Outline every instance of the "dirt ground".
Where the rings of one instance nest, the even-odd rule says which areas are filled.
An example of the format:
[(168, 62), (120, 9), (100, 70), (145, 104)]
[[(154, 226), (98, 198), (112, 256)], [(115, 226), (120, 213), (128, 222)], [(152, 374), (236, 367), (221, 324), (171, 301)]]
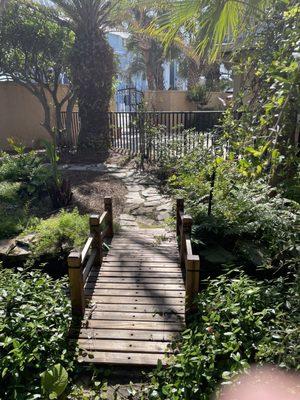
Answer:
[(97, 213), (101, 214), (104, 210), (104, 197), (108, 196), (113, 198), (113, 210), (114, 216), (119, 216), (122, 212), (127, 191), (125, 186), (122, 181), (109, 176), (108, 174), (89, 171), (64, 171), (64, 176), (70, 180), (73, 194), (72, 202), (72, 206), (76, 206), (79, 210), (80, 213)]

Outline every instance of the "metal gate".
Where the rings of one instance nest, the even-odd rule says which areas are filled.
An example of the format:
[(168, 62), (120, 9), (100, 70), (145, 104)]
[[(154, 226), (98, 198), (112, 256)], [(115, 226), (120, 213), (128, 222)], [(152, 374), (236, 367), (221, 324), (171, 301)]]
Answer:
[(138, 111), (140, 105), (142, 104), (144, 96), (143, 92), (133, 87), (128, 88), (119, 89), (116, 95), (117, 111), (126, 112), (133, 112)]

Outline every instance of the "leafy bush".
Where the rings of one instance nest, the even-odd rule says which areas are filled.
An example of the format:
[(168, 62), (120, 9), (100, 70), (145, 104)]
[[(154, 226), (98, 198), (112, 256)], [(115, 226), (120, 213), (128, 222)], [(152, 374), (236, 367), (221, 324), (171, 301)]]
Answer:
[(5, 182), (0, 182), (0, 203), (4, 202), (5, 203), (18, 203), (19, 201), (19, 194), (21, 183), (19, 182), (11, 182), (3, 181)]
[(60, 211), (57, 215), (45, 220), (41, 220), (36, 224), (30, 227), (25, 233), (36, 232), (37, 234), (37, 239), (33, 249), (35, 256), (39, 256), (45, 254), (55, 254), (63, 251), (63, 245), (69, 249), (75, 247), (80, 248), (85, 242), (88, 232), (89, 227), (88, 222), (88, 215), (80, 215), (77, 209), (76, 209), (71, 212), (64, 210)]
[(189, 101), (193, 101), (199, 104), (200, 105), (205, 105), (207, 104), (209, 100), (208, 93), (206, 86), (202, 84), (198, 84), (189, 90), (187, 94), (187, 98)]
[[(296, 265), (296, 260), (299, 255), (299, 248), (297, 251), (297, 236), (295, 228), (300, 216), (300, 206), (296, 203), (283, 197), (280, 190), (270, 187), (264, 179), (252, 180), (240, 173), (238, 160), (231, 158), (225, 160), (220, 157), (214, 158), (209, 149), (200, 147), (173, 163), (173, 170), (166, 164), (169, 171), (168, 185), (176, 196), (183, 197), (186, 201), (187, 211), (192, 215), (194, 222), (193, 239), (198, 251), (206, 259), (214, 264), (222, 264), (234, 261), (238, 265), (243, 265), (268, 268), (273, 267), (277, 269), (291, 264)], [(208, 205), (213, 171), (215, 176), (212, 203), (212, 212), (208, 216)]]
[[(300, 76), (298, 63), (294, 56), (299, 52), (300, 10), (298, 1), (273, 1), (260, 30), (255, 30), (247, 36), (247, 43), (244, 42), (239, 53), (237, 48), (235, 71), (243, 76), (240, 95), (235, 95), (231, 106), (226, 113), (223, 125), (223, 131), (230, 139), (232, 148), (240, 155), (244, 172), (250, 176), (260, 176), (265, 173), (273, 187), (283, 183), (298, 174), (299, 156), (298, 139), (296, 134), (297, 128), (297, 117), (300, 104), (299, 90)], [(242, 56), (246, 48), (252, 48), (251, 52), (247, 52), (247, 57)]]
[(29, 226), (33, 224), (36, 219), (34, 216), (30, 215), (30, 201), (23, 201), (24, 199), (21, 200), (18, 191), (21, 183), (16, 183), (2, 182), (0, 185), (0, 222), (1, 220), (0, 229), (0, 240), (12, 237), (20, 233)]
[(47, 156), (50, 162), (50, 172), (49, 177), (47, 183), (47, 187), (53, 206), (55, 209), (68, 206), (70, 203), (72, 198), (72, 194), (70, 182), (67, 179), (63, 178), (58, 168), (59, 157), (57, 153), (56, 148), (54, 143), (45, 141), (44, 143), (45, 145)]
[(198, 310), (187, 330), (183, 334), (181, 342), (174, 347), (178, 354), (174, 356), (170, 366), (164, 369), (159, 365), (155, 372), (151, 375), (151, 383), (148, 393), (150, 399), (194, 400), (198, 399), (208, 400), (216, 390), (218, 384), (223, 380), (228, 383), (240, 371), (248, 367), (250, 363), (273, 363), (285, 368), (300, 368), (298, 334), (297, 311), (299, 307), (299, 293), (296, 286), (282, 279), (271, 281), (255, 281), (243, 274), (237, 277), (225, 275), (216, 280), (211, 280), (206, 290), (199, 294), (197, 301)]
[(18, 154), (13, 156), (3, 152), (0, 164), (0, 176), (2, 181), (19, 182), (23, 182), (20, 188), (25, 194), (32, 195), (36, 194), (38, 195), (46, 190), (46, 186), (45, 184), (49, 175), (47, 168), (44, 167), (41, 157), (39, 157), (35, 151), (33, 151), (26, 153), (23, 147), (14, 145), (14, 149)]
[(26, 213), (23, 213), (23, 210), (12, 209), (9, 214), (6, 209), (4, 211), (0, 205), (0, 222), (1, 220), (0, 229), (0, 240), (12, 237), (22, 232), (26, 226), (28, 220), (26, 217)]
[[(52, 371), (54, 366), (59, 364), (69, 370), (72, 366), (72, 355), (67, 352), (67, 337), (70, 321), (70, 304), (65, 292), (67, 287), (65, 280), (53, 281), (48, 275), (37, 272), (25, 273), (2, 269), (0, 276), (0, 343), (1, 347), (0, 372), (2, 381), (0, 387), (0, 397), (4, 399), (15, 399), (20, 400), (25, 399), (42, 398), (42, 392), (48, 391), (43, 387), (40, 375), (47, 371)], [(52, 386), (52, 391), (57, 390)]]

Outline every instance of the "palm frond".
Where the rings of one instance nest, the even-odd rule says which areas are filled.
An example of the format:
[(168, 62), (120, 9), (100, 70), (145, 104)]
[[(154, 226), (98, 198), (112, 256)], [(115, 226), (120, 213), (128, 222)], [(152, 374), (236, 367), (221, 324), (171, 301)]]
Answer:
[(163, 42), (166, 48), (176, 41), (176, 37), (180, 36), (183, 37), (187, 33), (192, 33), (195, 37), (197, 41), (196, 48), (196, 54), (200, 56), (209, 54), (212, 61), (215, 60), (222, 48), (224, 42), (233, 42), (247, 29), (263, 19), (266, 8), (272, 2), (269, 0), (185, 0), (180, 1), (176, 0), (173, 3), (171, 10), (160, 17), (149, 26), (148, 31), (151, 35), (158, 35), (163, 38)]

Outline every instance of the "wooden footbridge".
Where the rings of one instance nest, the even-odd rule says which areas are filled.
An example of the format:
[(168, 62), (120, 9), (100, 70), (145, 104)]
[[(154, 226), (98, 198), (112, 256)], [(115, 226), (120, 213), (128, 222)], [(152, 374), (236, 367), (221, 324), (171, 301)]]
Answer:
[[(161, 234), (164, 230), (144, 229), (121, 230), (119, 234), (113, 235), (112, 199), (105, 198), (105, 212), (101, 215), (90, 215), (90, 235), (81, 253), (72, 252), (68, 259), (72, 309), (73, 314), (81, 319), (81, 325), (76, 335), (81, 351), (81, 360), (85, 362), (105, 364), (156, 365), (159, 358), (164, 364), (172, 351), (171, 343), (185, 327), (185, 315), (191, 304), (193, 298), (199, 288), (199, 257), (192, 254), (190, 238), (192, 218), (184, 214), (184, 205), (182, 200), (177, 200), (177, 232), (179, 247), (175, 238), (171, 241), (156, 243), (155, 236)], [(106, 240), (110, 242), (109, 251), (105, 254), (102, 247)]]

